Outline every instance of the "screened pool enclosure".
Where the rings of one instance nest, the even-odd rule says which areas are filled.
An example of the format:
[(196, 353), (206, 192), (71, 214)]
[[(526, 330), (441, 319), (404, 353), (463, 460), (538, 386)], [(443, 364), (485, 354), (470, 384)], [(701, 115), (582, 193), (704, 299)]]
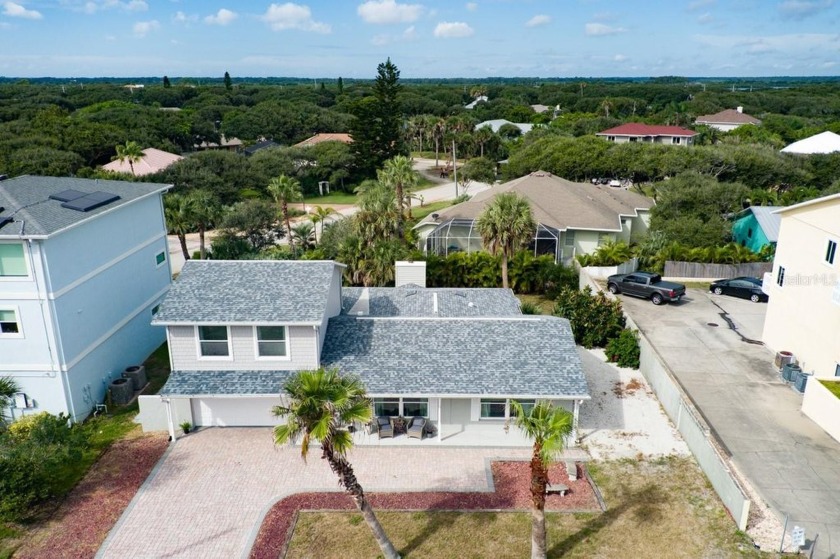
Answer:
[[(426, 238), (424, 250), (429, 253), (445, 256), (457, 252), (463, 252), (470, 253), (484, 250), (482, 239), (475, 226), (475, 220), (462, 218), (457, 218), (442, 223), (433, 229)], [(548, 254), (554, 256), (555, 262), (563, 262), (574, 256), (574, 241), (573, 232), (564, 233), (557, 229), (538, 223), (534, 237), (528, 248), (535, 256)]]

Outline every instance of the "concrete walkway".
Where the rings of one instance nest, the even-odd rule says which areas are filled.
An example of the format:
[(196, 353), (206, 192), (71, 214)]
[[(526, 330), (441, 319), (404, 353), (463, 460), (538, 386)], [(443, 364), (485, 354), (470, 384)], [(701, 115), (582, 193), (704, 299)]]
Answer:
[(788, 532), (795, 525), (804, 527), (808, 540), (818, 534), (814, 557), (826, 558), (840, 556), (840, 445), (800, 411), (802, 396), (781, 381), (773, 363), (774, 353), (759, 343), (766, 306), (735, 298), (712, 295), (698, 289), (690, 289), (683, 303), (675, 305), (654, 306), (648, 301), (620, 296), (624, 308), (650, 340), (712, 429), (715, 435), (738, 469), (782, 520), (789, 514)]
[[(336, 477), (315, 450), (311, 452), (307, 464), (301, 459), (299, 448), (274, 447), (270, 428), (211, 428), (186, 436), (173, 445), (127, 509), (97, 554), (101, 559), (146, 558), (212, 558), (227, 559), (246, 556), (264, 515), (274, 502), (291, 494), (309, 491), (339, 491)], [(404, 447), (400, 448), (355, 448), (349, 456), (358, 477), (366, 491), (492, 491), (489, 459), (528, 459), (530, 449), (461, 448), (457, 449)]]

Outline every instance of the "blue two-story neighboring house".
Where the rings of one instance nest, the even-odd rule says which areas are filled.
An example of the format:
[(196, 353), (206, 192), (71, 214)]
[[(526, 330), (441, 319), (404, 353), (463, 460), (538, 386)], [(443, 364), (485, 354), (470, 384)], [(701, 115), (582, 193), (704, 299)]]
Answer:
[(13, 378), (22, 391), (15, 399), (14, 416), (38, 412), (65, 413), (76, 421), (88, 416), (104, 399), (111, 381), (120, 377), (126, 367), (143, 362), (165, 339), (165, 329), (151, 326), (152, 317), (170, 286), (171, 280), (162, 198), (169, 185), (147, 183), (29, 176), (0, 180), (0, 376)]
[(759, 253), (766, 245), (775, 245), (778, 239), (780, 224), (780, 216), (774, 212), (783, 208), (779, 206), (752, 206), (736, 214), (732, 229), (733, 241), (748, 248), (755, 253)]

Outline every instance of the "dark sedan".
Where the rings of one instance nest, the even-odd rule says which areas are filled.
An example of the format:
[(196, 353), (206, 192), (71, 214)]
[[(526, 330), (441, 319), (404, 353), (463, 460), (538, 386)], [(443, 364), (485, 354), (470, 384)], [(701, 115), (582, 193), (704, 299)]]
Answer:
[(768, 295), (762, 291), (762, 280), (754, 277), (738, 277), (736, 278), (718, 280), (710, 284), (710, 292), (719, 295), (728, 295), (748, 299), (754, 302), (768, 302)]

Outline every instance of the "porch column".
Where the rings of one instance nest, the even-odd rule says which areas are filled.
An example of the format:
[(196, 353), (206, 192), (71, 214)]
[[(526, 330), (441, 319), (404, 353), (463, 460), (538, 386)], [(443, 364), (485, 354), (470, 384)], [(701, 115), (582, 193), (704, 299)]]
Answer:
[(580, 405), (582, 404), (582, 400), (574, 400), (573, 407), (573, 422), (571, 436), (571, 440), (572, 444), (569, 446), (576, 446), (578, 430), (579, 415)]
[(442, 398), (438, 398), (438, 417), (437, 440), (439, 444), (442, 439)]
[(173, 443), (176, 439), (176, 435), (174, 425), (170, 398), (162, 398), (166, 408), (168, 428), (170, 439)]

